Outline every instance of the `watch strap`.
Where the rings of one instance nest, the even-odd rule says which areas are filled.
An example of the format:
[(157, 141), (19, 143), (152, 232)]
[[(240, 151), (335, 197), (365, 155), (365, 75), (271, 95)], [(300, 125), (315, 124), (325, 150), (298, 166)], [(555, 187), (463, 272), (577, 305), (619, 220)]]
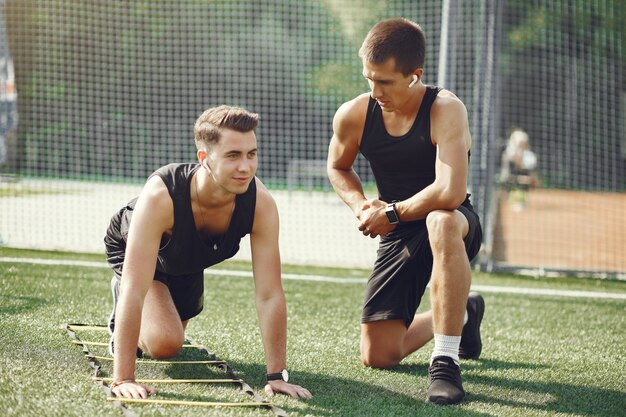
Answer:
[(268, 382), (271, 381), (281, 380), (287, 382), (288, 378), (288, 374), (285, 368), (281, 372), (266, 374), (266, 379)]
[(395, 202), (392, 202), (387, 205), (385, 212), (386, 215), (390, 224), (395, 224), (399, 223), (399, 217), (396, 211), (395, 206)]

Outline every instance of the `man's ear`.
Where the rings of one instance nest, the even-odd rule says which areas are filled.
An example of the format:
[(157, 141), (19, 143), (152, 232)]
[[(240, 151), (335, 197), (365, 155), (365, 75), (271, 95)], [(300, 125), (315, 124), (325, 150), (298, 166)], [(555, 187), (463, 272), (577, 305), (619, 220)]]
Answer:
[(411, 86), (412, 88), (413, 84), (421, 80), (422, 80), (423, 74), (423, 68), (416, 68), (413, 73), (412, 75), (413, 79), (412, 80)]
[(206, 150), (201, 149), (197, 151), (197, 157), (200, 164), (210, 171), (210, 167), (208, 163), (208, 157)]

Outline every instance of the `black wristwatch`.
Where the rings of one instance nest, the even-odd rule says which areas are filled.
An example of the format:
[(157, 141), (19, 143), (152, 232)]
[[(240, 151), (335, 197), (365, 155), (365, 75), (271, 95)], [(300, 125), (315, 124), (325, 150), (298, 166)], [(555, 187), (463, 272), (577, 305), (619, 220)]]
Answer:
[(289, 378), (288, 370), (284, 369), (281, 372), (269, 374), (266, 375), (266, 379), (267, 381), (282, 380), (286, 382), (288, 382)]
[(389, 203), (385, 209), (385, 213), (387, 217), (390, 224), (398, 224), (399, 222), (399, 218), (395, 209), (395, 203)]

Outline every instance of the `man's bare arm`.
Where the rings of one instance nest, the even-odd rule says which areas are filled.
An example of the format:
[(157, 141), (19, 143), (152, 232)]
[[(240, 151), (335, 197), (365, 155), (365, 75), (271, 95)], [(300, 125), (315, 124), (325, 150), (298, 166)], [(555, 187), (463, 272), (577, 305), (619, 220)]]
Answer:
[[(329, 179), (334, 189), (339, 196), (351, 209), (358, 218), (366, 198), (364, 194), (361, 182), (353, 168), (353, 164), (359, 152), (359, 141), (363, 131), (367, 102), (362, 96), (344, 104), (337, 110), (333, 122), (333, 136), (330, 140), (327, 163), (327, 171)], [(365, 100), (365, 109), (362, 105)]]
[[(146, 294), (153, 280), (158, 250), (162, 234), (169, 227), (173, 220), (173, 207), (166, 188), (162, 181), (157, 177), (152, 177), (146, 184), (139, 197), (135, 206), (129, 232), (119, 296), (117, 304), (115, 330), (114, 370), (113, 375), (114, 381), (134, 380), (135, 376), (135, 367), (136, 353), (139, 337), (143, 304)], [(124, 384), (116, 388), (117, 394), (127, 397), (137, 398), (146, 396), (152, 388), (138, 384)]]
[[(274, 200), (261, 182), (257, 180), (257, 199), (253, 229), (250, 235), (253, 271), (255, 286), (257, 312), (266, 359), (267, 373), (277, 373), (286, 368), (286, 355), (287, 321), (286, 303), (282, 286), (279, 244), (279, 220), (277, 208)], [(281, 392), (297, 398), (311, 398), (310, 392), (302, 387), (281, 380), (271, 382), (265, 389), (270, 395), (276, 392)]]
[(406, 221), (424, 219), (431, 211), (440, 209), (447, 210), (453, 210), (459, 207), (466, 197), (467, 189), (468, 165), (468, 152), (470, 144), (470, 135), (466, 109), (462, 102), (454, 97), (439, 97), (431, 111), (431, 134), (437, 149), (435, 168), (435, 181), (418, 193), (406, 200), (396, 203), (396, 210), (401, 220)]

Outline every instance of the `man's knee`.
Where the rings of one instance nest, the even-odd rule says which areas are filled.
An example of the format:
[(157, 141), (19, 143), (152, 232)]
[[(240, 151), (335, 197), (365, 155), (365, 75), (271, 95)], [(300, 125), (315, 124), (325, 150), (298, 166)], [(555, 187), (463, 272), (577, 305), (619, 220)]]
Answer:
[(427, 214), (426, 221), (430, 244), (436, 247), (440, 246), (445, 248), (451, 242), (461, 241), (466, 229), (468, 228), (467, 221), (463, 222), (464, 218), (462, 214), (454, 210), (436, 210)]
[(155, 335), (142, 335), (141, 342), (141, 348), (151, 357), (155, 359), (166, 359), (175, 356), (180, 350), (184, 342), (184, 334), (165, 334), (163, 333)]
[(373, 368), (382, 369), (389, 369), (393, 368), (398, 365), (401, 359), (401, 355), (395, 355), (388, 352), (381, 352), (375, 353), (370, 350), (361, 352), (361, 360), (364, 366)]
[(428, 231), (430, 237), (436, 237), (443, 236), (452, 231), (454, 231), (457, 226), (457, 221), (453, 211), (443, 210), (436, 210), (429, 213), (426, 218), (426, 224)]
[(406, 328), (400, 320), (382, 321), (369, 323), (362, 326), (362, 333), (360, 346), (362, 363), (367, 367), (387, 369), (392, 368), (399, 364), (403, 357), (403, 341), (406, 334)]

